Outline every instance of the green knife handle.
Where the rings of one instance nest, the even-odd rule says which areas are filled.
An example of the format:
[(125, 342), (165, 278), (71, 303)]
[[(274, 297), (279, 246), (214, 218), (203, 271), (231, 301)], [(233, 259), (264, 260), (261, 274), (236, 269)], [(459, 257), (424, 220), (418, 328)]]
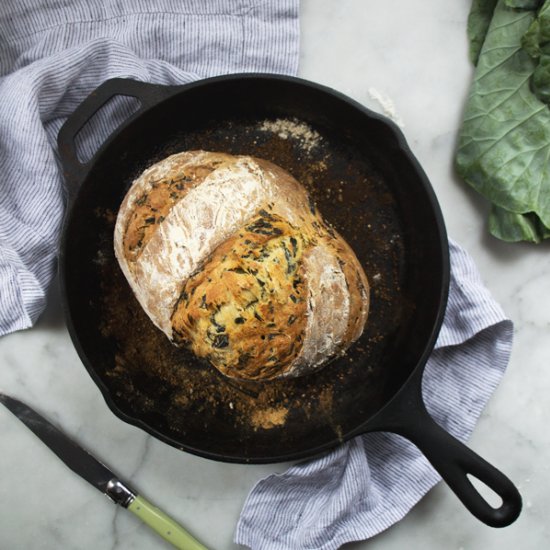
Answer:
[(141, 496), (136, 496), (134, 500), (129, 504), (128, 509), (132, 512), (167, 541), (180, 550), (207, 550), (207, 548), (195, 539), (176, 522), (163, 512)]

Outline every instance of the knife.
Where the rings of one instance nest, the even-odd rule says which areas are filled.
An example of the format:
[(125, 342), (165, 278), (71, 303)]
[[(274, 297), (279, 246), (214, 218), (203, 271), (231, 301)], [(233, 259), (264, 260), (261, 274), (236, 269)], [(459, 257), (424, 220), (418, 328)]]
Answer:
[(16, 399), (0, 392), (0, 402), (6, 407), (53, 451), (68, 467), (118, 504), (132, 512), (167, 541), (180, 550), (208, 550), (194, 538), (174, 520), (152, 504), (121, 480), (103, 464), (67, 436), (51, 423), (27, 405)]

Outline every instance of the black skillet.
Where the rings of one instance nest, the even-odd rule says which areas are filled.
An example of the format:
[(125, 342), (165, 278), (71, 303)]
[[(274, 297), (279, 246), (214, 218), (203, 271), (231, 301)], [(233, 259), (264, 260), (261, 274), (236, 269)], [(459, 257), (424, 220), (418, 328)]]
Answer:
[[(427, 412), (421, 396), (422, 371), (438, 336), (446, 305), (449, 282), (448, 244), (442, 216), (431, 185), (394, 124), (333, 90), (295, 78), (266, 75), (230, 75), (181, 86), (152, 85), (126, 79), (113, 79), (102, 84), (72, 114), (59, 132), (59, 150), (69, 188), (78, 189), (66, 220), (60, 258), (61, 285), (69, 331), (82, 361), (115, 414), (177, 448), (215, 460), (246, 463), (269, 463), (314, 457), (358, 435), (379, 430), (402, 435), (417, 445), (468, 509), (484, 523), (497, 527), (508, 525), (519, 516), (522, 500), (516, 488), (505, 476), (442, 429)], [(285, 168), (306, 186), (326, 220), (333, 224), (354, 248), (372, 284), (370, 317), (364, 334), (345, 356), (338, 358), (320, 372), (300, 379), (248, 384), (228, 380), (184, 350), (177, 350), (149, 321), (133, 297), (112, 253), (112, 230), (118, 206), (133, 179), (148, 165), (173, 153), (193, 149), (215, 150), (268, 158)], [(139, 99), (140, 108), (105, 141), (89, 162), (79, 162), (75, 142), (79, 133), (108, 101), (121, 95)], [(493, 508), (472, 485), (467, 475), (480, 479), (503, 499), (501, 507)]]

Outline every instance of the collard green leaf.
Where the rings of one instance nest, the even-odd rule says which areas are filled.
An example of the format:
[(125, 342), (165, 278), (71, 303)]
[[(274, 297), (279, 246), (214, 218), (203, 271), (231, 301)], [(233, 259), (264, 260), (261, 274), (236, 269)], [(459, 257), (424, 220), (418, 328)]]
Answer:
[(504, 231), (504, 225), (521, 222), (524, 227), (518, 234), (529, 234), (525, 225), (525, 217), (514, 216), (530, 213), (541, 221), (542, 227), (550, 227), (550, 108), (536, 97), (532, 90), (532, 80), (538, 63), (522, 47), (522, 39), (537, 15), (537, 11), (511, 9), (501, 0), (495, 9), (478, 62), (471, 90), (468, 98), (463, 125), (460, 134), (456, 162), (458, 172), (466, 181), (498, 207), (506, 212), (493, 214), (491, 222), (496, 234), (505, 235), (514, 231)]
[(537, 19), (540, 23), (539, 38), (539, 42), (542, 48), (550, 43), (550, 2), (546, 0), (544, 4), (541, 8), (537, 15)]
[(476, 65), (488, 30), (497, 0), (473, 0), (468, 19), (467, 30), (469, 41), (469, 56), (472, 63)]
[(540, 27), (538, 19), (535, 19), (529, 27), (525, 34), (523, 36), (521, 42), (522, 47), (532, 58), (537, 59), (539, 58), (541, 53), (539, 43), (539, 35)]
[(546, 104), (550, 104), (550, 55), (542, 55), (534, 72), (532, 82), (532, 89), (538, 99)]
[(531, 88), (539, 100), (550, 105), (550, 2), (546, 1), (537, 15), (537, 19), (532, 23), (527, 31), (522, 38), (522, 48), (533, 58), (539, 61), (535, 69), (531, 82)]
[(550, 237), (550, 229), (544, 226), (540, 220), (534, 213), (520, 214), (513, 213), (492, 204), (489, 220), (489, 230), (492, 235), (502, 240), (510, 242), (526, 241), (536, 243)]
[(550, 2), (546, 1), (537, 14), (536, 18), (530, 26), (522, 38), (522, 46), (534, 59), (539, 58), (542, 52), (548, 49), (547, 47), (550, 42)]
[(504, 3), (507, 7), (513, 8), (533, 10), (538, 8), (542, 4), (543, 0), (505, 0)]

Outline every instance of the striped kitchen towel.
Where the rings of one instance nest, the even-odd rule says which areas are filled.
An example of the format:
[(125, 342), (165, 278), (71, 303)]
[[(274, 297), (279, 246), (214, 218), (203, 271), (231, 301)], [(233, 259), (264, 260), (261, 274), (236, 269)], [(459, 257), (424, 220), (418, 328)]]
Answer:
[[(103, 81), (115, 77), (127, 77), (160, 84), (183, 84), (199, 78), (234, 72), (267, 72), (296, 74), (299, 48), (298, 0), (56, 0), (4, 0), (0, 5), (0, 205), (0, 335), (30, 327), (44, 309), (46, 292), (55, 272), (58, 242), (67, 195), (56, 152), (56, 136), (65, 119), (87, 95)], [(130, 106), (124, 102), (115, 102), (102, 111), (102, 126), (82, 143), (82, 154), (89, 157), (108, 130), (124, 119)]]
[[(256, 550), (335, 550), (345, 543), (370, 538), (400, 520), (441, 478), (414, 445), (401, 437), (386, 433), (374, 433), (358, 437), (321, 458), (295, 465), (282, 475), (273, 475), (259, 482), (248, 496), (237, 527), (235, 541)], [(467, 441), (480, 414), (503, 375), (509, 359), (512, 343), (512, 325), (483, 284), (471, 257), (455, 243), (451, 241), (451, 280), (449, 300), (442, 328), (435, 349), (427, 364), (423, 380), (423, 395), (428, 410), (441, 426), (462, 441)]]

